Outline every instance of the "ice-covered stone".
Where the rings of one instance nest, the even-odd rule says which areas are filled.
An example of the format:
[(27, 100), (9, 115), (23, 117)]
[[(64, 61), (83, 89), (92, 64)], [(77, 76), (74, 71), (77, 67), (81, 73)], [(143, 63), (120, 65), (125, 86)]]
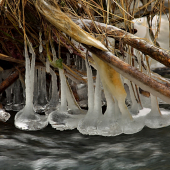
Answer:
[(0, 109), (0, 121), (5, 122), (10, 118), (10, 114), (7, 112), (5, 112), (5, 110), (1, 108)]

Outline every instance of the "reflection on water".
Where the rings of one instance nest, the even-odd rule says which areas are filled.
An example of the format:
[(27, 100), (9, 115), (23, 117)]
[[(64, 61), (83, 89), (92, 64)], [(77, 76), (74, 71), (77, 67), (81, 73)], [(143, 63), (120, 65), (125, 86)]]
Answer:
[(153, 129), (145, 128), (140, 132), (133, 135), (122, 135), (114, 137), (88, 136), (81, 135), (77, 130), (60, 132), (55, 130), (49, 126), (41, 131), (31, 132), (27, 132), (19, 130), (14, 127), (12, 117), (9, 122), (0, 124), (0, 169), (3, 170), (120, 170), (124, 169), (129, 170), (170, 170), (170, 149), (169, 145), (170, 137), (170, 127), (152, 130)]

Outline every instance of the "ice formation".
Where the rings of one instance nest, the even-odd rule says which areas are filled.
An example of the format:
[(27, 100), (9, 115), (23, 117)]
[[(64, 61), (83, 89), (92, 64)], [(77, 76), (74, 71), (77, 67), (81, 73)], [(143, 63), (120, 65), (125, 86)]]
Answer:
[[(42, 112), (46, 110), (47, 104), (46, 83), (43, 82), (46, 82), (46, 69), (44, 67), (38, 66), (40, 67), (36, 67), (35, 74), (36, 72), (35, 76), (37, 77), (34, 79), (38, 81), (34, 83), (34, 88), (36, 89), (36, 93), (33, 94), (35, 94), (34, 97), (35, 95), (34, 110), (37, 112)], [(36, 86), (38, 87), (35, 87)]]
[(12, 109), (13, 111), (17, 111), (21, 110), (24, 106), (23, 97), (23, 92), (21, 90), (21, 84), (19, 78), (15, 83), (13, 87), (13, 91), (12, 89), (13, 93), (13, 97), (14, 95), (13, 100)]
[(120, 111), (117, 104), (116, 100), (114, 100), (108, 89), (107, 85), (104, 83), (103, 82), (104, 91), (107, 103), (107, 108), (105, 113), (101, 115), (97, 126), (97, 130), (99, 135), (106, 136), (114, 136), (118, 135), (122, 133), (122, 129), (120, 123), (119, 125), (121, 116)]
[(0, 104), (0, 121), (5, 122), (10, 118), (10, 114), (4, 110), (2, 104)]
[(90, 66), (89, 67), (88, 63), (86, 59), (87, 76), (88, 80), (88, 111), (85, 117), (79, 122), (77, 130), (78, 129), (82, 134), (97, 135), (97, 129), (98, 119), (101, 114), (102, 116), (101, 105), (101, 95), (100, 78), (98, 73), (97, 75), (96, 82), (95, 95), (94, 93), (94, 89), (92, 73)]
[(5, 107), (6, 110), (12, 110), (12, 86), (14, 85), (9, 86), (5, 91), (6, 91), (6, 97), (7, 101)]
[(147, 116), (146, 114), (145, 121), (145, 125), (150, 128), (158, 128), (165, 127), (170, 125), (170, 115), (169, 111), (164, 110), (160, 110), (158, 102), (157, 97), (156, 97), (151, 94), (150, 101), (151, 99), (151, 110)]
[(128, 134), (132, 134), (137, 132), (141, 130), (144, 126), (144, 122), (138, 119), (134, 119), (130, 113), (126, 105), (125, 104), (126, 93), (119, 74), (112, 68), (97, 57), (98, 56), (93, 55), (96, 65), (98, 65), (99, 71), (101, 78), (102, 84), (106, 84), (110, 93), (115, 101), (116, 101), (121, 114), (119, 124), (121, 126), (122, 130), (123, 133)]
[[(57, 109), (49, 114), (48, 119), (49, 123), (53, 126), (52, 127), (62, 131), (63, 130), (70, 130), (76, 128), (77, 128), (78, 122), (81, 118), (85, 115), (82, 110), (75, 105), (74, 101), (72, 101), (73, 99), (66, 81), (66, 76), (65, 78), (64, 70), (60, 68), (59, 67), (59, 71), (61, 86), (61, 103), (58, 109)], [(68, 101), (68, 105), (67, 107), (67, 103)]]
[(49, 102), (48, 104), (48, 108), (46, 112), (45, 112), (47, 115), (53, 111), (56, 110), (59, 104), (59, 100), (58, 89), (57, 82), (57, 78), (56, 74), (51, 68), (47, 69), (49, 66), (49, 62), (47, 67), (47, 64), (46, 67), (47, 73), (48, 71), (51, 75), (51, 90), (50, 94), (51, 93), (50, 97), (51, 97)]
[[(25, 41), (25, 58), (26, 64), (25, 62), (26, 68), (25, 78), (26, 92), (26, 104), (24, 108), (18, 112), (15, 116), (15, 126), (20, 129), (25, 130), (30, 130), (32, 131), (39, 130), (47, 126), (48, 123), (47, 116), (37, 114), (33, 109), (33, 99), (34, 85), (34, 81), (35, 63), (35, 54), (32, 46), (28, 39), (26, 43)], [(32, 59), (30, 63), (30, 60), (27, 48), (27, 43), (28, 41), (28, 44), (29, 50), (32, 55)]]
[[(18, 79), (15, 85), (9, 87), (6, 90), (7, 103), (5, 107), (8, 110), (20, 110), (15, 117), (15, 126), (20, 129), (27, 130), (38, 130), (44, 128), (49, 122), (54, 129), (59, 130), (64, 130), (77, 128), (82, 134), (109, 136), (115, 136), (123, 133), (126, 134), (132, 134), (141, 130), (145, 125), (151, 128), (158, 128), (170, 125), (170, 113), (160, 108), (156, 97), (149, 93), (150, 96), (144, 97), (140, 92), (139, 88), (133, 82), (126, 79), (121, 80), (120, 74), (93, 54), (94, 63), (92, 63), (97, 71), (96, 82), (94, 87), (92, 70), (87, 58), (85, 60), (73, 53), (72, 48), (68, 49), (70, 53), (66, 53), (66, 62), (67, 66), (72, 66), (71, 58), (74, 54), (75, 70), (84, 72), (87, 71), (88, 86), (82, 83), (76, 85), (78, 95), (81, 100), (78, 105), (74, 97), (63, 68), (58, 67), (61, 87), (60, 86), (61, 97), (59, 100), (59, 89), (57, 85), (57, 77), (55, 72), (50, 68), (48, 59), (46, 64), (46, 68), (38, 66), (35, 70), (35, 54), (31, 44), (28, 39), (25, 43), (25, 50), (26, 72), (25, 76), (26, 92), (26, 106), (21, 111), (21, 97), (16, 95), (21, 93), (20, 81)], [(46, 18), (51, 23), (59, 30), (75, 39), (72, 42), (78, 50), (80, 46), (79, 42), (87, 45), (92, 46), (104, 51), (114, 51), (112, 43), (114, 43), (115, 39), (110, 39), (111, 43), (108, 44), (108, 49), (99, 41), (81, 29), (67, 16), (58, 8), (54, 8), (48, 1), (41, 0), (37, 0), (36, 3), (37, 8)], [(132, 53), (129, 51), (133, 51), (132, 55), (127, 54), (127, 58), (126, 62), (143, 72), (150, 75), (150, 69), (145, 60), (146, 69), (143, 69), (142, 60), (145, 56), (140, 52), (130, 47), (128, 53)], [(50, 61), (52, 66), (55, 66), (56, 61), (58, 60), (52, 38), (50, 38), (50, 47), (53, 57), (53, 61)], [(49, 98), (49, 102), (47, 99), (46, 80), (46, 72), (51, 74), (51, 86)], [(102, 113), (102, 105), (101, 90), (102, 86), (107, 104), (106, 112)], [(9, 119), (9, 115), (0, 108), (0, 120), (5, 121)], [(85, 106), (80, 102), (87, 101), (87, 92), (88, 94), (88, 109), (87, 113), (78, 106)], [(41, 56), (43, 51), (42, 36), (41, 31), (39, 34), (39, 43), (40, 41), (39, 52)], [(109, 6), (110, 0), (106, 1), (107, 9), (107, 22), (109, 22)], [(143, 37), (151, 41), (149, 34), (149, 30), (146, 26), (146, 33)], [(29, 51), (32, 55), (32, 59), (30, 63), (29, 55), (27, 49), (27, 44), (28, 42)], [(126, 106), (125, 101), (126, 97), (131, 102), (129, 107)], [(46, 116), (41, 116), (35, 112), (45, 112)], [(131, 60), (137, 58), (138, 62), (134, 60), (133, 65)], [(82, 54), (84, 55), (85, 48), (83, 46)], [(126, 92), (123, 83), (127, 85)], [(75, 86), (71, 79), (69, 82)], [(139, 1), (138, 1), (133, 5), (137, 5)], [(146, 19), (142, 20), (146, 23)]]

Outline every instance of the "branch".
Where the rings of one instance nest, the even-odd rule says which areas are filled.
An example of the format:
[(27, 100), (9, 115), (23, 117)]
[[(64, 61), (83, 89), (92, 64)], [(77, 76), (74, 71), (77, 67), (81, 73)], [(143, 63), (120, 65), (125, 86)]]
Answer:
[[(123, 43), (127, 44), (140, 51), (146, 55), (148, 55), (154, 59), (168, 67), (170, 67), (170, 54), (165, 51), (166, 50), (161, 49), (146, 41), (140, 38), (118, 28), (114, 26), (103, 24), (104, 23), (95, 22), (96, 26), (101, 30), (106, 30), (106, 34), (111, 37), (115, 38), (116, 40), (123, 41)], [(91, 30), (96, 31), (93, 21), (85, 19), (83, 19), (82, 22), (79, 20), (75, 23), (77, 24), (82, 27), (83, 23)], [(85, 25), (84, 28), (82, 29), (85, 29)]]
[[(10, 74), (4, 81), (0, 83), (0, 93), (1, 93), (6, 89), (18, 79), (19, 75), (19, 71), (17, 70), (16, 70)], [(25, 70), (23, 67), (20, 71), (20, 72), (24, 72)]]
[(121, 60), (110, 52), (108, 51), (102, 51), (93, 47), (89, 47), (86, 45), (84, 45), (89, 51), (93, 53), (108, 64), (118, 72), (126, 78), (132, 81), (144, 90), (148, 91), (154, 95), (160, 98), (170, 104), (170, 88), (169, 88), (165, 85), (161, 83), (160, 83), (147, 75), (146, 75), (138, 70), (137, 68), (133, 67), (126, 63)]

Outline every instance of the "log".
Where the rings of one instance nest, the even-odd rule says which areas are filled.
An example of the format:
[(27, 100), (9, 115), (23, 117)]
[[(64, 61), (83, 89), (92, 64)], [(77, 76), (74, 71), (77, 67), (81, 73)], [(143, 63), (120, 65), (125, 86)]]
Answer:
[[(10, 74), (1, 84), (0, 82), (0, 93), (1, 93), (6, 89), (17, 80), (19, 76), (19, 72), (18, 70), (16, 70)], [(24, 72), (25, 70), (25, 68), (23, 68), (20, 70), (20, 72)]]
[[(143, 54), (148, 55), (152, 58), (163, 64), (168, 67), (170, 67), (170, 54), (165, 51), (166, 50), (161, 49), (146, 41), (136, 36), (118, 28), (114, 26), (104, 24), (104, 23), (95, 22), (96, 26), (101, 30), (106, 30), (106, 32), (107, 36), (115, 38), (117, 40), (122, 41), (122, 42), (131, 46), (142, 52)], [(75, 23), (82, 27), (83, 23), (91, 30), (95, 32), (96, 31), (93, 21), (85, 19), (81, 20), (83, 21), (79, 20)], [(86, 27), (82, 28), (85, 29), (85, 28)]]
[(94, 47), (90, 47), (86, 45), (84, 45), (89, 51), (93, 53), (101, 59), (108, 64), (113, 68), (119, 73), (129, 80), (134, 82), (137, 85), (143, 89), (143, 90), (148, 91), (154, 95), (160, 98), (164, 101), (170, 104), (170, 88), (164, 84), (161, 83), (155, 80), (149, 76), (141, 72), (136, 68), (128, 64), (121, 60), (110, 52), (108, 51), (103, 51), (98, 49)]

